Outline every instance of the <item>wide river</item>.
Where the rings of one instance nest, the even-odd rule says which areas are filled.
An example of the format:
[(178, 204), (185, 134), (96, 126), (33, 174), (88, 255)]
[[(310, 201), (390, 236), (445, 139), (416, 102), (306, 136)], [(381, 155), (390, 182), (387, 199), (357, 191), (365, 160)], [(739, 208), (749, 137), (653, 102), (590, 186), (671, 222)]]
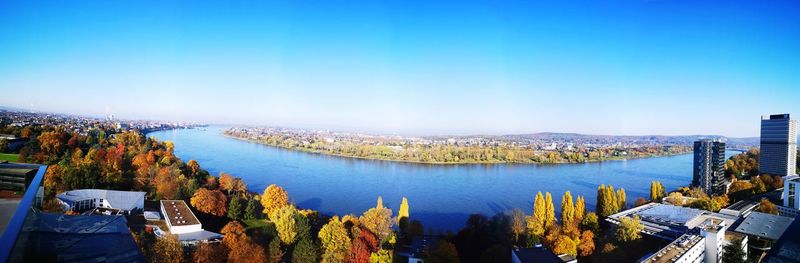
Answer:
[(668, 191), (689, 184), (692, 176), (692, 154), (676, 156), (596, 163), (548, 165), (502, 164), (429, 165), (345, 158), (287, 150), (229, 138), (222, 135), (223, 127), (212, 126), (206, 128), (160, 131), (147, 134), (162, 141), (174, 141), (176, 154), (185, 161), (196, 159), (203, 168), (216, 175), (223, 171), (244, 179), (249, 190), (261, 193), (268, 184), (277, 184), (287, 190), (292, 201), (302, 208), (310, 208), (328, 214), (359, 214), (375, 205), (378, 196), (382, 196), (385, 205), (396, 214), (402, 197), (408, 197), (411, 220), (420, 220), (426, 228), (456, 230), (461, 228), (470, 214), (481, 213), (489, 216), (514, 208), (520, 208), (526, 213), (531, 213), (533, 200), (537, 191), (552, 192), (556, 209), (560, 208), (560, 199), (565, 191), (571, 191), (573, 197), (584, 195), (588, 209), (593, 210), (595, 206), (596, 190), (601, 183), (625, 188), (629, 206), (638, 197), (648, 197), (651, 180), (660, 180)]

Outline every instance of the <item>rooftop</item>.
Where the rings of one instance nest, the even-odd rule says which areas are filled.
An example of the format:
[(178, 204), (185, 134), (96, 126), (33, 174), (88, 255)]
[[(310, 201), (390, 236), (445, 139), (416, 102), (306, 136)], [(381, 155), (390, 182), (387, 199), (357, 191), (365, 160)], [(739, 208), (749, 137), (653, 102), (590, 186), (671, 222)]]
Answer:
[(161, 205), (165, 213), (164, 217), (169, 220), (171, 226), (180, 226), (200, 224), (199, 220), (195, 216), (186, 203), (182, 200), (162, 200)]
[(788, 228), (786, 232), (791, 234), (784, 235), (780, 237), (764, 259), (763, 262), (767, 263), (800, 262), (800, 234), (795, 234), (800, 232), (800, 220), (794, 220), (792, 224)]
[(794, 219), (787, 217), (769, 214), (757, 212), (752, 212), (734, 231), (771, 240), (776, 240), (780, 238), (787, 229)]
[(58, 195), (57, 198), (70, 204), (74, 202), (89, 199), (96, 199), (100, 198), (106, 200), (112, 207), (127, 211), (136, 209), (139, 204), (143, 204), (145, 192), (125, 191), (98, 189), (81, 189), (77, 190), (67, 191)]
[(564, 263), (565, 261), (561, 258), (542, 246), (526, 248), (513, 248), (512, 251), (514, 255), (519, 258), (520, 261), (524, 263), (530, 262), (545, 263)]
[(682, 256), (699, 242), (705, 239), (701, 236), (693, 234), (685, 234), (680, 237), (668, 245), (641, 262), (652, 263), (662, 263), (673, 262)]

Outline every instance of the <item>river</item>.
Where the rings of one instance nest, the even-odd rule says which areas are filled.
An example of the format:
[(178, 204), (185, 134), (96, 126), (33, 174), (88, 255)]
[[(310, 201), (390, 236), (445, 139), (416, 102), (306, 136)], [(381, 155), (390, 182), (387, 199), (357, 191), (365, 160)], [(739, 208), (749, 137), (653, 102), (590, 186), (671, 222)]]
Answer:
[(313, 209), (328, 214), (359, 214), (375, 205), (378, 196), (382, 196), (384, 205), (392, 209), (395, 216), (402, 197), (408, 197), (411, 220), (420, 220), (426, 228), (449, 230), (461, 229), (470, 214), (481, 213), (489, 216), (514, 208), (520, 208), (526, 213), (531, 213), (533, 200), (537, 191), (552, 192), (556, 210), (560, 207), (561, 197), (565, 191), (571, 191), (574, 199), (580, 194), (586, 198), (587, 208), (593, 210), (595, 206), (596, 190), (600, 184), (611, 184), (616, 188), (623, 187), (627, 194), (628, 205), (632, 205), (636, 198), (649, 196), (649, 187), (652, 180), (660, 180), (668, 191), (690, 183), (692, 175), (692, 154), (674, 156), (594, 163), (545, 165), (521, 164), (482, 164), (442, 165), (405, 163), (338, 157), (281, 149), (222, 136), (223, 127), (211, 126), (206, 128), (159, 131), (147, 134), (162, 141), (174, 141), (176, 155), (185, 161), (196, 159), (203, 168), (216, 175), (223, 171), (242, 178), (247, 184), (249, 190), (260, 193), (270, 184), (277, 184), (287, 190), (291, 200), (300, 207)]

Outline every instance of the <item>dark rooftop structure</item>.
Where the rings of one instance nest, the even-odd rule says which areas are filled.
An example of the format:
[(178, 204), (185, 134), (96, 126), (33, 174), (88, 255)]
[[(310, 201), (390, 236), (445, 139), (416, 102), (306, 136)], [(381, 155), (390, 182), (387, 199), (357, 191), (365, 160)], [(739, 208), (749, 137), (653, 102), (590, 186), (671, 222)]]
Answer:
[(753, 212), (734, 230), (737, 232), (770, 240), (777, 240), (782, 236), (794, 219), (788, 217), (769, 214), (758, 212)]
[(18, 191), (24, 192), (37, 172), (39, 165), (24, 164), (3, 162), (4, 163), (0, 163), (0, 189)]
[(538, 246), (527, 248), (512, 248), (512, 262), (527, 263), (531, 262), (544, 263), (562, 263), (567, 262), (546, 248), (540, 245), (536, 245)]
[(800, 262), (800, 220), (794, 220), (792, 224), (786, 230), (786, 234), (781, 236), (772, 247), (762, 262), (767, 263), (777, 263)]

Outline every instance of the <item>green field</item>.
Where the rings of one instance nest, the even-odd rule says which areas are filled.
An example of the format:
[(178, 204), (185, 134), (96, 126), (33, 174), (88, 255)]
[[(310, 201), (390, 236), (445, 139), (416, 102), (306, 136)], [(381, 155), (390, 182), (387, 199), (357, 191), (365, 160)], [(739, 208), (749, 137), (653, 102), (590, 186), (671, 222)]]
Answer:
[(18, 154), (14, 154), (0, 153), (0, 161), (5, 160), (11, 162), (17, 162), (18, 160), (19, 155)]

